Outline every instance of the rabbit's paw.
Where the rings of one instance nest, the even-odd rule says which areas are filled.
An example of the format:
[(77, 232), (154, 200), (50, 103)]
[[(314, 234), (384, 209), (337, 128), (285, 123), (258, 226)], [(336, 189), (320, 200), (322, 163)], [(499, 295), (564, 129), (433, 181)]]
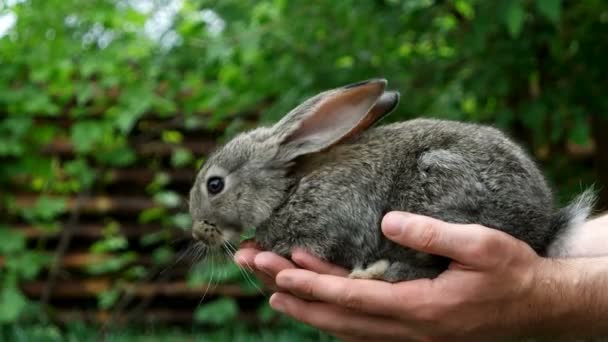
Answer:
[(356, 279), (383, 279), (383, 276), (390, 264), (388, 260), (383, 259), (375, 262), (369, 265), (364, 269), (358, 267), (352, 270), (350, 274), (349, 273), (349, 278)]

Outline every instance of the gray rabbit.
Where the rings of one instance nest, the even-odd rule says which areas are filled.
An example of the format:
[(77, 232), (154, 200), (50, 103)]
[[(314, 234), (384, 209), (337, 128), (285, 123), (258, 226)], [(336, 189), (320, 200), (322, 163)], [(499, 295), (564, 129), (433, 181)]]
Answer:
[(255, 240), (261, 247), (287, 257), (295, 246), (351, 270), (351, 277), (383, 279), (390, 282), (436, 276), (448, 267), (449, 259), (423, 254), (400, 246), (383, 237), (379, 225), (385, 213), (396, 210), (422, 214), (455, 223), (474, 223), (498, 229), (526, 242), (541, 255), (559, 254), (563, 237), (587, 217), (593, 202), (593, 195), (589, 190), (562, 210), (555, 210), (551, 192), (541, 172), (521, 148), (495, 128), (442, 120), (418, 119), (371, 128), (371, 126), (395, 108), (399, 101), (398, 92), (385, 91), (386, 79), (373, 79), (324, 92), (305, 101), (272, 127), (262, 127), (239, 135), (211, 155), (198, 174), (190, 193), (190, 210), (193, 220), (193, 237), (209, 245), (218, 245), (251, 227), (256, 227)]

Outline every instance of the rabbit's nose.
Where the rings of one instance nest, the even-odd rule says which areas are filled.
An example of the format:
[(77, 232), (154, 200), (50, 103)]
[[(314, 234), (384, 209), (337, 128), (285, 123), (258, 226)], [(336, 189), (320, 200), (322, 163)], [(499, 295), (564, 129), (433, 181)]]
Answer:
[(212, 246), (217, 244), (221, 239), (222, 234), (216, 226), (215, 224), (202, 220), (194, 223), (192, 227), (192, 237), (197, 240)]
[(205, 220), (202, 221), (202, 222), (207, 225), (214, 227), (216, 227), (216, 224), (210, 222)]

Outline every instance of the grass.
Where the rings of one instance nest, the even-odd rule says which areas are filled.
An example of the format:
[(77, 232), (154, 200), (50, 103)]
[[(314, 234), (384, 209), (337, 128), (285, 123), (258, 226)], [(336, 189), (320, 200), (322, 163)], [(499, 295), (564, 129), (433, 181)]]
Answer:
[(286, 320), (283, 324), (273, 327), (249, 327), (239, 323), (215, 328), (194, 327), (190, 329), (177, 327), (140, 326), (117, 327), (113, 329), (108, 329), (108, 333), (103, 339), (98, 333), (99, 327), (78, 322), (62, 328), (49, 324), (14, 324), (0, 327), (0, 341), (22, 342), (55, 341), (67, 341), (71, 342), (90, 341), (124, 342), (147, 341), (233, 341), (237, 342), (260, 341), (283, 341), (287, 342), (296, 341), (336, 341), (333, 338), (312, 328), (296, 322)]

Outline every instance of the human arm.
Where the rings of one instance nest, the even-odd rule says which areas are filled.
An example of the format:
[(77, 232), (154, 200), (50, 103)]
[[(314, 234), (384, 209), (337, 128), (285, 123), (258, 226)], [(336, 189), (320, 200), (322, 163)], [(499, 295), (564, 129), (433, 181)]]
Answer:
[[(265, 279), (278, 290), (271, 298), (271, 305), (276, 309), (346, 340), (369, 339), (397, 339), (430, 340), (528, 336), (565, 336), (608, 335), (608, 297), (601, 291), (607, 286), (608, 258), (568, 259), (557, 260), (541, 258), (526, 244), (498, 231), (475, 225), (454, 225), (422, 216), (392, 213), (383, 220), (383, 229), (388, 238), (408, 247), (435, 254), (445, 255), (455, 260), (448, 270), (433, 280), (423, 279), (393, 284), (378, 281), (349, 279), (333, 275), (325, 275), (322, 268), (334, 267), (295, 252), (292, 259), (301, 266), (315, 271), (293, 269), (294, 265), (278, 263), (286, 260), (267, 252), (258, 254), (252, 261), (263, 266)], [(403, 228), (402, 233), (388, 235), (390, 228)], [(331, 273), (337, 274), (336, 269), (330, 269)]]

